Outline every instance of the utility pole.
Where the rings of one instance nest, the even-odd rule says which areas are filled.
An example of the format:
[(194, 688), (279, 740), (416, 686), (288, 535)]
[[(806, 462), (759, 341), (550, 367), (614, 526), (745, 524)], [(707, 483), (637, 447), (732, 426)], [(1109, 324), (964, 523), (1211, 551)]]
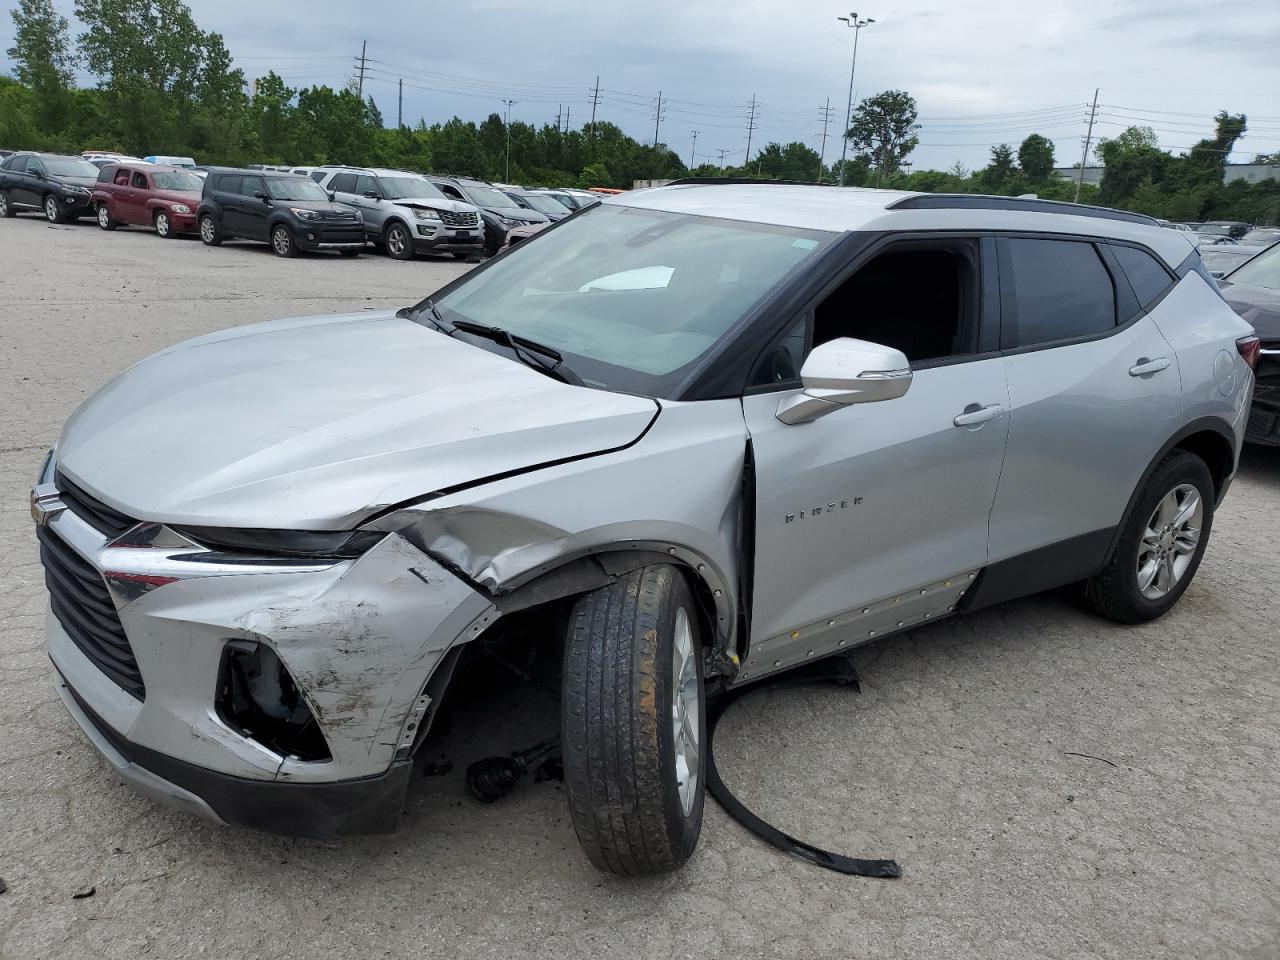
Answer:
[(854, 29), (855, 34), (851, 67), (848, 98), (845, 124), (842, 133), (842, 145), (839, 184), (844, 187), (848, 140), (848, 133), (851, 125), (853, 90), (854, 80), (856, 69), (856, 59), (859, 35), (862, 28), (876, 21), (868, 17), (860, 21), (856, 12), (847, 17), (839, 17), (838, 20), (845, 22), (848, 27)]
[(749, 164), (752, 135), (756, 125), (755, 121), (757, 106), (756, 94), (753, 94), (749, 110), (749, 115), (747, 125), (747, 138), (746, 155), (744, 161), (744, 167)]
[(597, 75), (594, 89), (591, 100), (591, 118), (589, 130), (589, 141), (593, 141), (594, 137), (594, 129), (596, 117), (596, 110), (599, 99), (599, 75)]
[(1084, 171), (1092, 136), (1099, 96), (1100, 88), (1095, 88), (1095, 92), (1090, 113), (1089, 123), (1076, 184), (1074, 194), (1073, 202), (1079, 202), (1080, 194), (1084, 176)]
[(694, 168), (696, 155), (696, 141), (699, 134), (699, 130), (692, 130), (692, 142), (689, 169), (691, 170)]
[(653, 145), (656, 150), (658, 144), (659, 132), (659, 127), (662, 117), (662, 90), (658, 91), (657, 103), (655, 113), (655, 128), (654, 141)]
[(827, 137), (827, 130), (831, 115), (831, 110), (829, 96), (822, 110), (823, 127), (822, 142), (820, 153), (820, 159), (816, 181), (821, 184), (824, 166), (825, 150), (825, 145)]
[(727, 151), (724, 147), (718, 150), (720, 163), (719, 164), (722, 174), (725, 168), (725, 162)]
[(359, 58), (359, 69), (358, 94), (363, 101), (363, 86), (367, 61), (367, 40), (362, 42), (362, 52)]
[(506, 153), (504, 173), (504, 181), (509, 182), (510, 177), (509, 173), (510, 165), (510, 111), (512, 106), (519, 101), (511, 99), (503, 99), (502, 101), (506, 106), (506, 117), (505, 121), (506, 133)]
[(559, 132), (561, 128), (563, 104), (558, 104), (556, 123), (557, 131)]
[(398, 80), (398, 98), (397, 125), (398, 129), (403, 128), (403, 79)]
[(566, 105), (565, 110), (565, 122), (564, 133), (567, 135), (570, 131), (570, 126), (571, 106)]

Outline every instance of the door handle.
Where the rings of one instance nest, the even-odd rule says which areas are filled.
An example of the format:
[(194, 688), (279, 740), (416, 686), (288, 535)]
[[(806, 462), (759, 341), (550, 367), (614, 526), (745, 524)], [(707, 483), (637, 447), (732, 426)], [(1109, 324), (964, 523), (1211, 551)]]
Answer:
[(979, 426), (985, 423), (1000, 418), (1004, 413), (1004, 406), (997, 404), (984, 406), (975, 403), (967, 405), (963, 413), (956, 416), (953, 420), (954, 426), (963, 427)]
[(1134, 377), (1150, 376), (1167, 369), (1170, 365), (1170, 361), (1163, 357), (1152, 359), (1143, 357), (1135, 365), (1129, 368), (1129, 376)]

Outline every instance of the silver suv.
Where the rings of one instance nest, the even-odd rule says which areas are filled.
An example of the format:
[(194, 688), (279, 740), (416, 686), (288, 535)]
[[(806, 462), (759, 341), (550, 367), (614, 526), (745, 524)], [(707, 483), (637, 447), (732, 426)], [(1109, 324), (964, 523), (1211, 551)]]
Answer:
[(435, 252), (450, 253), (460, 259), (479, 255), (483, 247), (484, 231), (476, 205), (448, 198), (428, 179), (417, 174), (381, 168), (327, 167), (311, 174), (339, 202), (355, 207), (362, 213), (370, 241), (393, 258), (403, 260), (413, 259), (415, 254)]
[(126, 779), (151, 796), (212, 819), (300, 835), (392, 830), (417, 755), (459, 660), (490, 643), (556, 633), (562, 642), (562, 742), (570, 815), (589, 858), (605, 870), (642, 874), (675, 868), (692, 853), (705, 802), (707, 691), (748, 684), (822, 656), (1011, 598), (1075, 582), (1094, 611), (1125, 624), (1167, 613), (1193, 578), (1236, 466), (1253, 385), (1251, 329), (1224, 302), (1191, 241), (1140, 216), (1043, 201), (782, 185), (690, 182), (604, 200), (400, 312), (300, 318), (228, 330), (178, 345), (136, 365), (88, 399), (69, 420), (31, 496), (52, 607), (46, 637), (60, 695), (85, 732)]

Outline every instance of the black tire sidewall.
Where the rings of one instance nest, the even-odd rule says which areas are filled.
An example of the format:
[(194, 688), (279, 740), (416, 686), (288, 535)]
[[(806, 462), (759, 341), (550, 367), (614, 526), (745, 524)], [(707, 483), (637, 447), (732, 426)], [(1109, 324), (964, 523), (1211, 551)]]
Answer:
[[(386, 247), (388, 255), (397, 260), (410, 260), (414, 258), (413, 241), (412, 236), (407, 227), (397, 221), (388, 225)], [(389, 240), (396, 231), (400, 233), (403, 239), (400, 253), (395, 253)]]
[[(1125, 595), (1124, 600), (1145, 620), (1157, 618), (1172, 608), (1194, 579), (1208, 544), (1213, 525), (1215, 488), (1211, 474), (1202, 460), (1192, 454), (1183, 454), (1165, 461), (1159, 465), (1145, 484), (1122, 531), (1116, 554)], [(1184, 483), (1193, 485), (1201, 497), (1203, 505), (1203, 521), (1198, 544), (1190, 565), (1181, 579), (1167, 595), (1157, 600), (1150, 600), (1142, 596), (1137, 581), (1137, 560), (1146, 524), (1159, 503), (1174, 488)]]
[[(213, 246), (217, 245), (221, 242), (222, 238), (215, 219), (210, 214), (206, 214), (199, 219), (199, 234), (202, 241), (207, 245)], [(204, 229), (204, 224), (207, 220), (211, 227), (209, 239), (206, 239), (206, 233)]]
[[(153, 224), (158, 234), (163, 238), (168, 238), (172, 236), (173, 231), (172, 220), (164, 211), (157, 211), (153, 218)], [(160, 225), (162, 217), (168, 225), (167, 229), (162, 232)]]
[(16, 212), (8, 195), (7, 191), (0, 191), (0, 195), (4, 200), (4, 212), (0, 216), (7, 218), (11, 218), (15, 216)]
[[(43, 207), (43, 211), (48, 222), (53, 223), (62, 223), (65, 219), (65, 210), (61, 200), (51, 194), (46, 196)], [(51, 203), (54, 208), (54, 215), (51, 217), (49, 211)]]
[[(277, 224), (271, 228), (270, 239), (270, 245), (273, 253), (280, 257), (290, 258), (297, 255), (297, 245), (292, 232), (288, 227), (282, 224)], [(276, 248), (276, 235), (282, 231), (286, 237), (288, 242), (286, 251), (282, 253)]]
[[(659, 669), (656, 674), (660, 722), (666, 721), (659, 743), (663, 780), (666, 788), (666, 818), (671, 835), (679, 837), (679, 848), (686, 859), (692, 852), (699, 838), (705, 803), (707, 743), (706, 693), (698, 612), (692, 593), (684, 576), (673, 570), (671, 585), (659, 619), (656, 660)], [(680, 607), (684, 609), (688, 618), (693, 639), (699, 690), (699, 768), (697, 772), (697, 792), (689, 815), (685, 816), (680, 800), (676, 776), (674, 733), (669, 720), (673, 711), (674, 679), (671, 669), (677, 611)]]

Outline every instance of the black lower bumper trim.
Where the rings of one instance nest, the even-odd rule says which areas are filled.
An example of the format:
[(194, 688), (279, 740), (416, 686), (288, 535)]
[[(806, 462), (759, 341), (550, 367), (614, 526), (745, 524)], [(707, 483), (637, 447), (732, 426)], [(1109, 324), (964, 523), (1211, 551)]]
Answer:
[(163, 779), (200, 797), (227, 823), (285, 836), (324, 838), (390, 833), (395, 830), (402, 810), (412, 768), (412, 761), (395, 762), (386, 773), (373, 777), (324, 783), (254, 780), (216, 772), (157, 752), (127, 740), (102, 720), (68, 683), (67, 690), (96, 730), (127, 760)]

